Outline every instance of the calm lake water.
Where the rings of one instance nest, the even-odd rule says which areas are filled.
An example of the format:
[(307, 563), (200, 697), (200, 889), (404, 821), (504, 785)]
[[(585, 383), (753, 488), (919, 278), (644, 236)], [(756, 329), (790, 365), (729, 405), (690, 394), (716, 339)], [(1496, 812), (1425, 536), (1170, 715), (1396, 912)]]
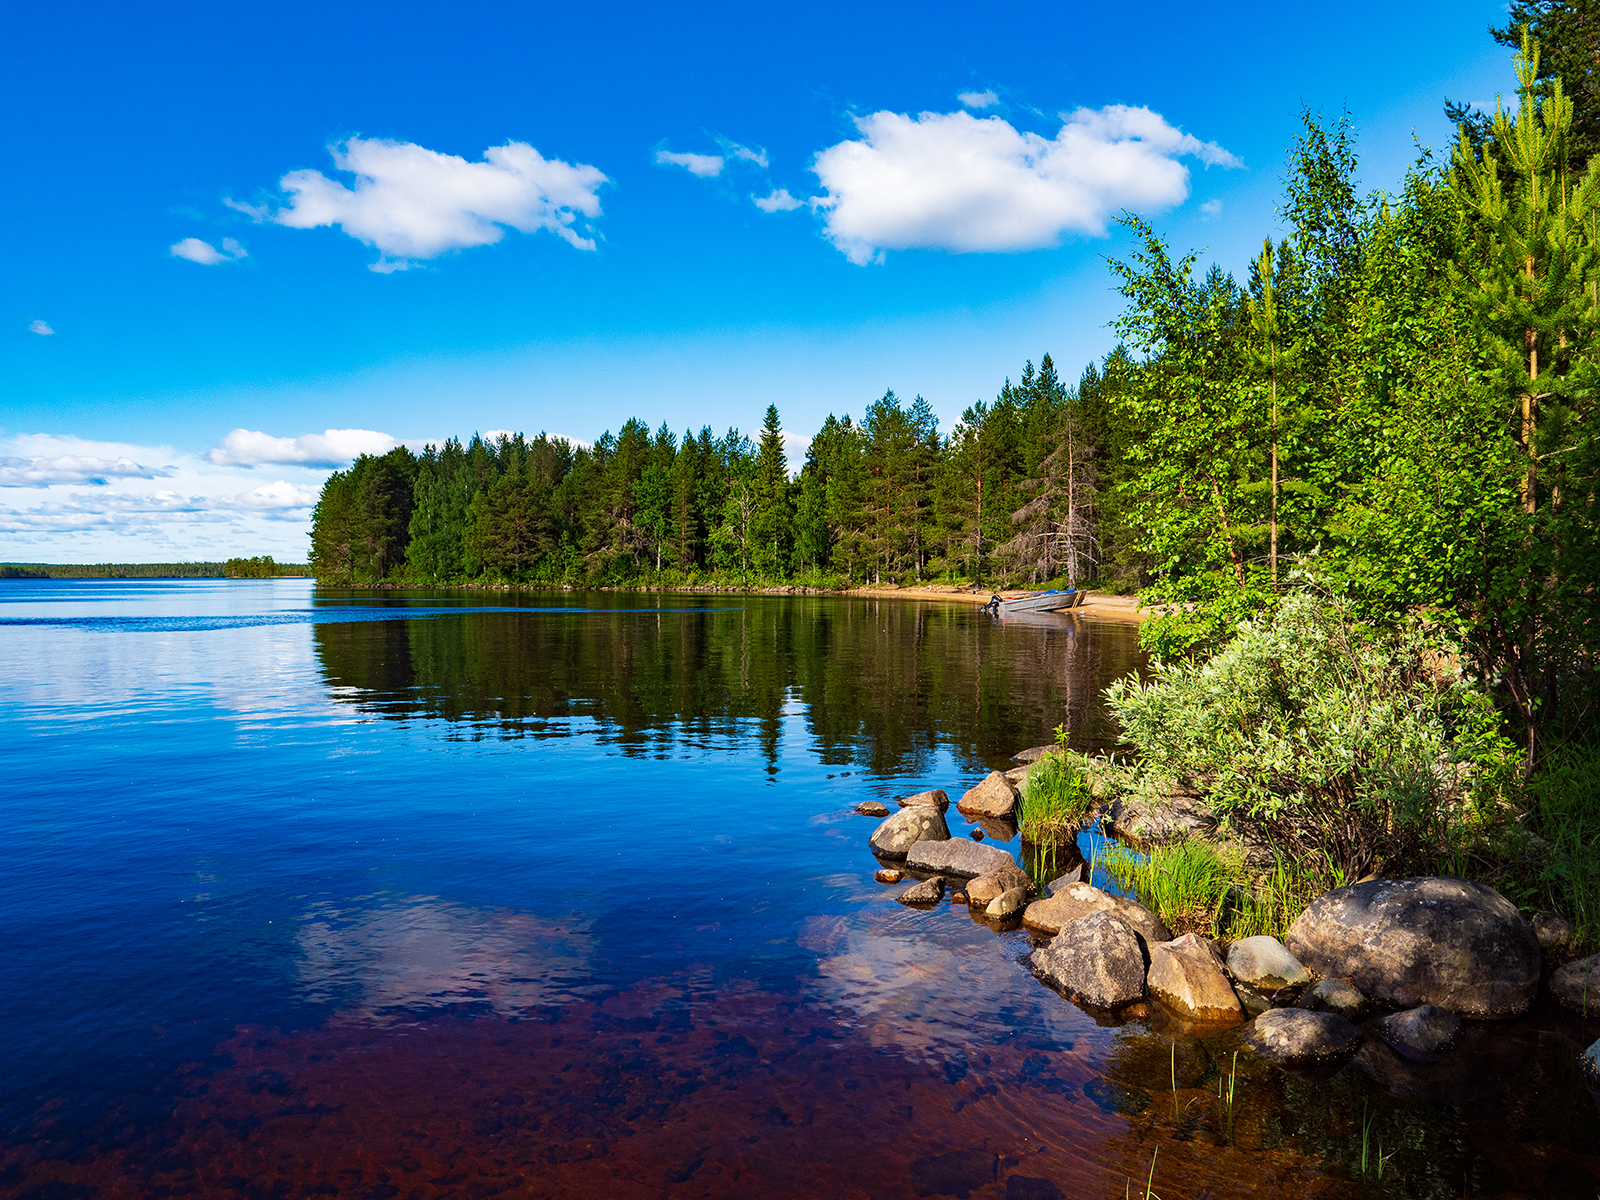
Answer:
[[(939, 786), (955, 795), (1067, 720), (1080, 750), (1110, 746), (1099, 690), (1142, 663), (1132, 628), (1071, 617), (1001, 626), (970, 606), (828, 598), (334, 592), (288, 581), (12, 581), (0, 585), (0, 1196), (955, 1196), (1025, 1198), (1141, 1195), (1152, 1170), (1160, 1196), (1595, 1196), (1600, 1189), (1600, 1118), (1572, 1060), (1597, 1031), (1546, 1009), (1512, 1027), (1473, 1027), (1468, 1046), (1439, 1067), (1377, 1082), (1355, 1069), (1311, 1086), (1238, 1055), (1236, 1033), (1196, 1042), (1154, 1012), (1120, 1023), (1084, 1011), (1037, 983), (1022, 964), (1027, 934), (995, 932), (954, 905), (914, 912), (877, 883), (857, 803)], [(1237, 1071), (1231, 1108), (1217, 1089)]]

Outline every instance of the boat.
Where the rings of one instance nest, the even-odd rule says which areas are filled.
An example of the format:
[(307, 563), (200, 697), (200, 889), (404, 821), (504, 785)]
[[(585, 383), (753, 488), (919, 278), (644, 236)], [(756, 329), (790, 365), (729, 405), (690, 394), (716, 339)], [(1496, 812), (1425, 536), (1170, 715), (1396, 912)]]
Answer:
[(1003, 617), (1025, 612), (1050, 612), (1070, 608), (1082, 602), (1084, 593), (1076, 589), (1054, 589), (1046, 591), (996, 593), (982, 608), (994, 615)]

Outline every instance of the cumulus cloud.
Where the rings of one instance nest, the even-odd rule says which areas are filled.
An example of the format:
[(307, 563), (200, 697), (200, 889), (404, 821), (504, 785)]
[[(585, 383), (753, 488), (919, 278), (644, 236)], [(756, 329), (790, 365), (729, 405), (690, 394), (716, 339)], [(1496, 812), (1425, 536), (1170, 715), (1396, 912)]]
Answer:
[(259, 431), (236, 428), (226, 435), (205, 457), (214, 465), (252, 466), (266, 464), (298, 464), (327, 467), (342, 466), (361, 454), (382, 454), (400, 444), (400, 440), (386, 433), (361, 429), (329, 429), (320, 434), (309, 434), (296, 437), (278, 437)]
[(959, 93), (957, 98), (963, 106), (973, 109), (981, 109), (992, 106), (998, 103), (998, 96), (992, 89), (982, 91), (970, 91)]
[(168, 247), (170, 255), (202, 265), (212, 265), (239, 260), (247, 256), (247, 251), (233, 238), (223, 238), (221, 251), (207, 242), (196, 237), (188, 237)]
[(660, 165), (673, 165), (683, 167), (696, 177), (709, 178), (718, 176), (723, 169), (725, 161), (722, 156), (672, 152), (665, 150), (657, 150), (655, 157), (656, 163)]
[(825, 191), (810, 202), (824, 216), (826, 236), (853, 262), (865, 265), (892, 249), (929, 248), (953, 252), (1020, 251), (1057, 245), (1064, 234), (1103, 235), (1110, 216), (1123, 209), (1147, 212), (1175, 206), (1188, 197), (1189, 170), (1179, 159), (1188, 155), (1209, 166), (1237, 167), (1243, 164), (1224, 148), (1184, 133), (1147, 108), (1118, 105), (1066, 114), (1060, 131), (1051, 139), (1018, 130), (999, 117), (979, 118), (965, 112), (911, 116), (884, 111), (855, 118), (860, 136), (820, 151), (812, 167)]
[(291, 171), (278, 181), (290, 202), (277, 210), (230, 200), (229, 205), (256, 218), (299, 229), (338, 225), (348, 235), (376, 248), (381, 256), (370, 268), (386, 274), (454, 250), (497, 243), (507, 227), (529, 233), (546, 229), (577, 249), (595, 250), (595, 241), (579, 232), (579, 216), (593, 221), (602, 214), (597, 190), (610, 180), (596, 167), (544, 158), (532, 145), (516, 141), (487, 149), (478, 163), (410, 143), (355, 137), (329, 147), (336, 169), (354, 176), (350, 187), (313, 169)]
[(68, 454), (49, 457), (0, 457), (0, 487), (48, 487), (60, 485), (85, 485), (106, 486), (111, 479), (153, 479), (171, 476), (172, 467), (146, 467), (125, 456), (110, 459), (88, 455)]
[(271, 484), (261, 486), (252, 490), (213, 501), (215, 507), (249, 511), (268, 512), (283, 510), (309, 509), (316, 504), (319, 493), (318, 489), (294, 484), (284, 480), (279, 480)]
[(780, 188), (773, 191), (766, 197), (752, 197), (753, 201), (758, 208), (765, 212), (770, 213), (781, 211), (790, 211), (802, 206), (805, 202), (794, 197), (785, 189)]
[(52, 336), (57, 332), (42, 319), (35, 319), (29, 323), (28, 328), (30, 332), (40, 336)]

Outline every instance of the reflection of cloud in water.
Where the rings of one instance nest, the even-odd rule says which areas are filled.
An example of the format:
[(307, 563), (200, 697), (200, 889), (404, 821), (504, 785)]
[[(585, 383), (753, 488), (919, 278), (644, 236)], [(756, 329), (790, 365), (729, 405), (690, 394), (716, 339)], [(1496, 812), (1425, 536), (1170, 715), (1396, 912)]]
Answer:
[[(998, 937), (984, 924), (972, 921), (960, 906), (943, 905), (928, 912), (879, 905), (850, 916), (814, 916), (802, 922), (799, 946), (818, 955), (815, 988), (831, 1007), (874, 1042), (933, 1059), (946, 1059), (955, 1047), (972, 1047), (976, 1031), (984, 1031), (983, 1041), (1004, 1040), (1016, 1029), (1038, 1044), (1067, 1048), (1077, 1039), (1096, 1038), (1094, 1020), (1039, 982), (1016, 960), (1029, 947), (1025, 934), (1009, 934)], [(996, 1038), (998, 1013), (1005, 1031)]]
[(591, 943), (585, 925), (578, 919), (550, 920), (514, 910), (474, 908), (425, 897), (390, 902), (349, 918), (329, 910), (312, 910), (299, 936), (302, 952), (300, 980), (304, 997), (311, 1002), (340, 1004), (347, 1016), (378, 1018), (398, 1009), (458, 1004), (485, 1004), (502, 1015), (533, 1006), (564, 1003), (595, 989), (590, 980)]

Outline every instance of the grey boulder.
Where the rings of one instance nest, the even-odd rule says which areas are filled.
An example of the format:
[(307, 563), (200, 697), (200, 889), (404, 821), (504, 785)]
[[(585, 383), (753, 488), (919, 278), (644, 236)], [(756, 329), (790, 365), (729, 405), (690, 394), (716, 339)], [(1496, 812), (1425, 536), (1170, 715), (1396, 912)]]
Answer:
[(1569, 963), (1556, 970), (1550, 977), (1549, 989), (1554, 998), (1564, 1006), (1584, 1015), (1600, 1015), (1600, 954)]
[(1025, 749), (1012, 756), (1012, 761), (1024, 764), (1031, 764), (1056, 751), (1057, 747), (1050, 745), (1048, 746), (1038, 746)]
[(1014, 887), (1006, 891), (988, 903), (983, 914), (990, 919), (1003, 919), (1011, 916), (1021, 910), (1026, 902), (1027, 890), (1022, 887)]
[(1032, 952), (1028, 963), (1038, 976), (1070, 996), (1092, 1006), (1109, 1010), (1138, 1000), (1144, 995), (1145, 961), (1133, 930), (1117, 915), (1108, 911), (1098, 911), (1067, 924), (1053, 940)]
[(937, 808), (941, 813), (949, 807), (949, 799), (947, 793), (941, 789), (934, 789), (900, 798), (897, 802), (902, 809), (907, 808), (926, 807)]
[(1229, 974), (1237, 981), (1262, 992), (1272, 992), (1285, 987), (1305, 985), (1311, 983), (1311, 974), (1277, 939), (1266, 935), (1243, 938), (1228, 948), (1226, 963)]
[(942, 813), (935, 808), (915, 807), (901, 810), (882, 821), (870, 837), (870, 847), (879, 857), (895, 859), (906, 857), (909, 850), (917, 842), (949, 839), (949, 830)]
[(1268, 1010), (1255, 1018), (1245, 1036), (1245, 1042), (1273, 1064), (1290, 1069), (1323, 1068), (1342, 1065), (1354, 1056), (1361, 1046), (1363, 1040), (1358, 1028), (1336, 1014), (1288, 1008)]
[(991, 772), (980, 784), (966, 792), (957, 803), (957, 810), (967, 816), (994, 818), (1009, 818), (1013, 813), (1017, 798), (1017, 788), (1002, 772)]
[(1222, 963), (1209, 941), (1190, 932), (1175, 940), (1149, 945), (1150, 967), (1146, 984), (1152, 996), (1179, 1015), (1200, 1022), (1237, 1022), (1243, 1018), (1243, 1009), (1224, 972)]
[(945, 882), (942, 877), (935, 876), (931, 878), (913, 885), (896, 898), (900, 903), (910, 906), (920, 906), (937, 904), (944, 898)]
[[(914, 843), (906, 853), (906, 865), (913, 870), (943, 874), (969, 879), (996, 871), (1015, 862), (1010, 853), (1000, 847), (974, 842), (968, 839), (946, 839), (921, 841)], [(903, 816), (907, 813), (932, 810), (909, 809), (898, 815)]]
[(1145, 943), (1171, 941), (1171, 933), (1158, 917), (1136, 901), (1104, 892), (1087, 883), (1078, 882), (1053, 889), (1050, 896), (1029, 905), (1024, 915), (1024, 926), (1034, 933), (1056, 934), (1069, 923), (1097, 911), (1112, 911), (1120, 915)]
[(974, 878), (968, 884), (966, 890), (972, 904), (981, 908), (1007, 891), (1020, 888), (1024, 890), (1024, 895), (1031, 884), (1030, 877), (1019, 867), (1009, 861), (996, 870)]
[(1424, 877), (1404, 880), (1374, 880), (1331, 891), (1315, 899), (1289, 930), (1286, 947), (1313, 975), (1323, 978), (1347, 978), (1369, 997), (1400, 1009), (1433, 1004), (1476, 1019), (1517, 1016), (1529, 1007), (1539, 984), (1541, 956), (1532, 928), (1510, 902), (1486, 885), (1454, 878)]
[(1460, 1021), (1454, 1014), (1436, 1006), (1426, 1005), (1374, 1020), (1370, 1027), (1400, 1056), (1413, 1062), (1430, 1063), (1439, 1061), (1459, 1044), (1462, 1033)]

